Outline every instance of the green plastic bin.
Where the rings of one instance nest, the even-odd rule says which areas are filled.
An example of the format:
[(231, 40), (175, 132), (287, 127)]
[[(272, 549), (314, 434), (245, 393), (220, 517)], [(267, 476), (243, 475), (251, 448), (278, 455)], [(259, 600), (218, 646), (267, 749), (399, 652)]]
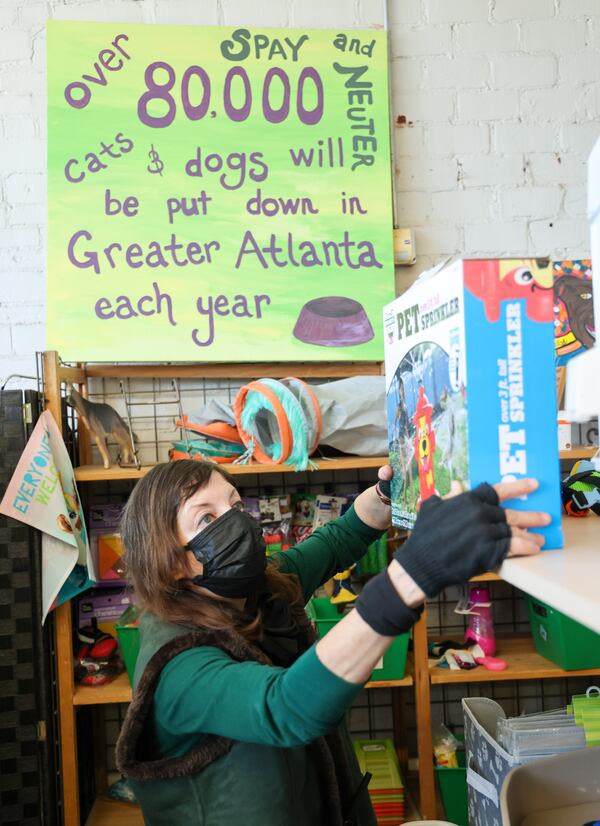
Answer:
[(436, 766), (435, 771), (447, 820), (458, 826), (469, 826), (468, 811), (468, 794), (466, 776), (465, 751), (457, 751), (458, 768), (450, 768), (443, 766)]
[(600, 668), (600, 635), (556, 610), (540, 600), (526, 595), (530, 624), (536, 650), (539, 654), (565, 670)]
[(141, 611), (137, 605), (130, 605), (115, 623), (115, 627), (122, 657), (125, 664), (130, 683), (133, 686), (134, 677), (136, 664), (140, 648), (140, 642), (139, 627), (134, 624), (137, 620)]
[[(410, 633), (397, 636), (374, 670), (371, 677), (372, 682), (402, 679), (405, 675), (409, 639)], [(316, 627), (319, 637), (323, 637), (344, 616), (338, 612), (338, 606), (331, 603), (328, 598), (312, 598), (306, 608), (306, 613)]]

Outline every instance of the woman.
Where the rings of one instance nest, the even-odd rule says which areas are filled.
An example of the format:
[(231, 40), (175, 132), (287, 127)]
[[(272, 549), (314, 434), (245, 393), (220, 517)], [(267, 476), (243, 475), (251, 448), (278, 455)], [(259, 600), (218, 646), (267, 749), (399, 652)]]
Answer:
[[(267, 558), (259, 527), (243, 509), (232, 479), (217, 465), (184, 460), (156, 466), (135, 486), (121, 524), (129, 574), (145, 612), (140, 620), (141, 646), (135, 677), (136, 690), (117, 745), (118, 767), (130, 780), (148, 826), (331, 826), (376, 824), (367, 791), (341, 719), (397, 634), (407, 631), (419, 617), (424, 599), (498, 565), (506, 556), (538, 553), (543, 538), (524, 529), (549, 523), (546, 514), (503, 510), (498, 501), (528, 494), (538, 486), (531, 480), (481, 487), (445, 500), (434, 497), (424, 503), (411, 538), (400, 548), (386, 571), (371, 579), (356, 602), (356, 608), (315, 645), (302, 607), (317, 587), (362, 557), (368, 546), (390, 526), (390, 503), (378, 484), (361, 493), (350, 510), (297, 546)], [(388, 465), (379, 471), (380, 483), (389, 482), (392, 472)]]

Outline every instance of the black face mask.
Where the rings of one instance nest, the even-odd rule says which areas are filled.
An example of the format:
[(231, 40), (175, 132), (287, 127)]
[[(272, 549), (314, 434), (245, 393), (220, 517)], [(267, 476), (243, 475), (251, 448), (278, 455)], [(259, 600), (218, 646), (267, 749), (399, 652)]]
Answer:
[(259, 527), (253, 517), (237, 508), (232, 508), (205, 528), (190, 540), (186, 547), (204, 567), (203, 574), (193, 577), (192, 582), (209, 590), (220, 596), (234, 598), (247, 597), (256, 591), (262, 582), (266, 566), (266, 546)]

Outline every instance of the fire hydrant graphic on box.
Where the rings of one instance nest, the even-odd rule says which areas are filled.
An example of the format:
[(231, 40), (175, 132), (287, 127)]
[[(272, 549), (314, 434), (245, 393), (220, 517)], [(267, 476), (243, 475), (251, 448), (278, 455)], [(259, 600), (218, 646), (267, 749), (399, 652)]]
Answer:
[(435, 273), (422, 276), (406, 293), (384, 308), (384, 327), (388, 428), (391, 462), (395, 472), (392, 487), (393, 524), (412, 529), (422, 502), (432, 495), (447, 495), (454, 479), (467, 486), (535, 476), (541, 487), (525, 501), (511, 502), (510, 507), (549, 511), (554, 521), (543, 530), (548, 548), (562, 546), (553, 333), (554, 321), (551, 264), (528, 259), (458, 260)]
[(433, 408), (426, 396), (422, 385), (419, 389), (419, 396), (413, 420), (415, 427), (414, 453), (418, 464), (419, 482), (419, 497), (417, 503), (417, 509), (422, 501), (437, 492), (435, 488), (435, 474), (433, 460), (435, 452), (435, 432), (432, 420)]

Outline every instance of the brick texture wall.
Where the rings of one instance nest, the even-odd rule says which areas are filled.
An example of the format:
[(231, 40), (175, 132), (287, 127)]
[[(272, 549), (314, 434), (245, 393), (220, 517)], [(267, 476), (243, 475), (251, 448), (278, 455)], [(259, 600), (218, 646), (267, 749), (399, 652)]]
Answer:
[[(424, 268), (449, 255), (587, 255), (589, 250), (585, 213), (585, 159), (600, 131), (600, 0), (389, 0), (392, 68), (392, 108), (398, 224), (415, 228), (418, 256), (416, 267), (399, 269), (395, 281), (399, 292)], [(0, 0), (0, 383), (9, 373), (33, 373), (35, 351), (44, 348), (45, 186), (45, 66), (44, 24), (47, 18), (156, 23), (338, 27), (367, 27), (383, 25), (383, 2), (376, 0), (181, 0)]]

